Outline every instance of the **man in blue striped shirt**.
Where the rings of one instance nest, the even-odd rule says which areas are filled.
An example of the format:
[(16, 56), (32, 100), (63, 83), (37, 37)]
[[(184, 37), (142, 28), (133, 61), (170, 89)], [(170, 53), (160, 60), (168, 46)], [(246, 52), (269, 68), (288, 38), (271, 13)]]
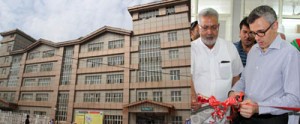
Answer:
[(250, 50), (253, 45), (255, 44), (255, 40), (253, 36), (250, 34), (250, 30), (249, 25), (247, 21), (248, 17), (245, 17), (240, 23), (240, 41), (239, 41), (233, 44), (236, 46), (236, 47), (242, 61), (244, 68), (246, 64), (247, 54)]

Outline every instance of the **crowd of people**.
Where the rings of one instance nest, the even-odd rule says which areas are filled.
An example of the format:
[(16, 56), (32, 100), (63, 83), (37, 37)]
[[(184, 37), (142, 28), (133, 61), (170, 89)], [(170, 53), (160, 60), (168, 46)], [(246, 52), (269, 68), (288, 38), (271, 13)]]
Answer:
[[(294, 115), (295, 112), (277, 107), (283, 107), (300, 108), (300, 64), (300, 39), (296, 39), (290, 43), (285, 41), (285, 34), (277, 30), (280, 26), (274, 9), (265, 5), (257, 7), (246, 17), (240, 23), (240, 30), (239, 34), (240, 40), (234, 44), (219, 37), (218, 38), (220, 24), (219, 23), (219, 15), (217, 11), (212, 8), (208, 8), (204, 9), (199, 12), (197, 21), (192, 23), (191, 28), (191, 52), (192, 94), (197, 94), (192, 96), (192, 110), (194, 111), (200, 108), (204, 108), (208, 105), (195, 102), (196, 96), (207, 98), (214, 95), (218, 100), (222, 101), (229, 97), (235, 97), (241, 92), (245, 93), (243, 101), (237, 106), (238, 112), (231, 123), (242, 124), (295, 124), (299, 123), (299, 116)], [(211, 123), (213, 119), (211, 115), (212, 109), (208, 107), (198, 112), (200, 123)], [(219, 123), (225, 123), (226, 119), (222, 119)], [(227, 111), (227, 116), (231, 113)]]

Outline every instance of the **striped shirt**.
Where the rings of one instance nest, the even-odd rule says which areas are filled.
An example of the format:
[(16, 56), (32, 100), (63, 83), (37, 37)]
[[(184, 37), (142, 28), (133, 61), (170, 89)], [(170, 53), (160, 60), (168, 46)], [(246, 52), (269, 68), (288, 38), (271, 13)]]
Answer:
[(242, 62), (243, 66), (244, 67), (245, 67), (247, 58), (247, 54), (243, 49), (241, 42), (241, 41), (234, 43), (235, 46), (238, 52)]

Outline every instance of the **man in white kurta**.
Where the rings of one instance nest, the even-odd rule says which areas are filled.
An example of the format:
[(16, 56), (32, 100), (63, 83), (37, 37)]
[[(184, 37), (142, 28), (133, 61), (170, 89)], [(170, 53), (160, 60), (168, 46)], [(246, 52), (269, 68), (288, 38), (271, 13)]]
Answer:
[[(191, 63), (191, 71), (193, 80), (194, 90), (196, 94), (201, 95), (205, 97), (215, 96), (219, 101), (224, 101), (228, 97), (227, 94), (230, 90), (234, 82), (239, 79), (239, 74), (243, 71), (243, 66), (241, 60), (237, 51), (233, 43), (224, 40), (218, 37), (219, 24), (218, 21), (218, 13), (213, 9), (209, 8), (202, 10), (199, 14), (199, 21), (198, 19), (199, 26), (199, 30), (200, 38), (192, 42), (191, 47), (192, 62)], [(212, 111), (203, 111), (207, 116), (205, 119), (205, 115), (201, 114), (199, 115), (200, 119), (199, 123), (210, 123), (213, 118), (209, 117)], [(193, 116), (192, 118), (192, 124), (193, 122)]]
[(232, 78), (239, 75), (242, 72), (243, 68), (241, 61), (236, 49), (232, 43), (224, 40), (220, 38), (218, 38), (213, 48), (209, 49), (200, 39), (195, 40), (197, 41), (192, 42), (192, 68), (191, 68), (193, 76), (193, 81), (196, 93), (207, 97), (214, 96), (220, 101), (224, 101), (228, 97), (227, 94), (230, 90), (232, 85)]

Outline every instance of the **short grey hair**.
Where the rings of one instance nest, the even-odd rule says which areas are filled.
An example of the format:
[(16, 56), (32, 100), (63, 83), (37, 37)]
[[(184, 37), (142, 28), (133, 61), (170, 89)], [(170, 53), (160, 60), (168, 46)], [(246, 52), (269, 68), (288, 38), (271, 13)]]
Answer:
[(212, 16), (217, 18), (217, 21), (219, 19), (219, 15), (217, 11), (215, 9), (211, 8), (207, 8), (202, 10), (201, 10), (198, 15), (198, 23), (201, 24), (201, 17), (206, 16)]
[(273, 10), (270, 6), (266, 5), (262, 5), (262, 6), (257, 7), (253, 10), (252, 11), (249, 15), (248, 18), (248, 20), (247, 20), (249, 24), (255, 23), (254, 22), (255, 20), (261, 17), (262, 17), (270, 23), (270, 24), (277, 20), (277, 16), (274, 10), (274, 8)]

